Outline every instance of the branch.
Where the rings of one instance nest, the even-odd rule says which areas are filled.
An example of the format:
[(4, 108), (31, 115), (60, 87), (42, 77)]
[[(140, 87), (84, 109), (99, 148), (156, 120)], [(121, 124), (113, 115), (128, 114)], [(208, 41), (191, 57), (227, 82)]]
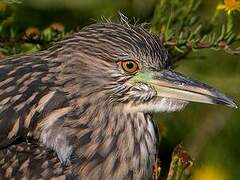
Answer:
[(165, 41), (164, 44), (165, 46), (176, 47), (181, 49), (183, 48), (196, 49), (202, 49), (211, 48), (218, 49), (222, 49), (226, 52), (233, 55), (237, 55), (240, 54), (240, 49), (239, 47), (234, 49), (226, 42), (225, 41), (221, 41), (215, 44), (214, 43), (202, 42), (198, 42), (191, 40), (183, 40), (177, 41), (171, 40), (169, 41)]

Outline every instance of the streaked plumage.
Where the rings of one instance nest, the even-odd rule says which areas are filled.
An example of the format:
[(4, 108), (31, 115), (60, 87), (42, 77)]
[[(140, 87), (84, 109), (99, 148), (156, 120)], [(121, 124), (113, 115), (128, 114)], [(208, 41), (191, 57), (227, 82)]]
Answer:
[[(181, 110), (188, 103), (188, 99), (160, 95), (154, 84), (150, 86), (147, 82), (152, 76), (160, 81), (167, 76), (167, 82), (176, 85), (175, 78), (176, 74), (171, 70), (167, 52), (162, 45), (158, 37), (147, 32), (143, 27), (126, 24), (103, 23), (89, 26), (74, 34), (48, 50), (32, 55), (22, 55), (6, 59), (0, 61), (0, 148), (0, 176), (9, 179), (13, 177), (17, 179), (49, 179), (54, 178), (71, 179), (146, 179), (151, 177), (157, 154), (157, 132), (151, 117), (152, 112)], [(203, 100), (198, 96), (193, 101), (214, 103), (209, 98), (218, 99), (217, 103), (224, 103), (234, 107), (234, 103), (212, 88), (183, 77), (178, 74), (182, 86), (196, 86), (210, 97)], [(139, 71), (135, 73), (126, 73), (121, 66), (121, 62), (130, 59), (137, 63), (139, 67)], [(164, 72), (164, 77), (153, 74), (141, 75), (142, 70), (153, 73)]]

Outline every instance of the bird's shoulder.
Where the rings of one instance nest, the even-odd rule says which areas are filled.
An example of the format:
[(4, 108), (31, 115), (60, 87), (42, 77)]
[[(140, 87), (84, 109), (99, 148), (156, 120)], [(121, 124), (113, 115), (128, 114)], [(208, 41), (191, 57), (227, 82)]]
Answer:
[(72, 170), (73, 170), (71, 163), (67, 166), (62, 165), (58, 159), (56, 153), (46, 148), (42, 144), (26, 143), (21, 143), (14, 145), (10, 146), (8, 149), (4, 149), (0, 151), (0, 177), (4, 179), (10, 179), (14, 177), (26, 179), (36, 179), (40, 178), (47, 179), (74, 179)]
[(53, 65), (44, 59), (46, 55), (42, 52), (34, 55), (19, 55), (0, 60), (0, 148), (7, 146), (16, 140), (18, 137), (27, 135), (30, 130), (42, 119), (49, 113), (54, 110), (63, 107), (66, 101), (66, 95), (60, 90), (59, 90), (54, 82), (55, 74), (50, 70)]
[[(32, 95), (25, 100), (20, 101), (14, 104), (10, 103), (3, 106), (0, 111), (0, 148), (7, 146), (13, 142), (20, 137), (24, 139), (35, 130), (39, 123), (41, 123), (45, 120), (50, 119), (46, 117), (52, 114), (51, 113), (55, 114), (59, 114), (59, 112), (63, 109), (66, 104), (67, 100), (65, 94), (60, 91), (56, 90), (57, 91), (36, 92), (37, 95)], [(13, 97), (9, 98), (12, 99)], [(50, 116), (51, 117), (54, 115)]]

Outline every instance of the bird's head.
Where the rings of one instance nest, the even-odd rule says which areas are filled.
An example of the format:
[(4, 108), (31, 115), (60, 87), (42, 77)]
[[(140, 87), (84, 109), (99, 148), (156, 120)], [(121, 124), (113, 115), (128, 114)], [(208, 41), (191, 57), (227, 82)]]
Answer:
[(197, 81), (191, 79), (171, 69), (171, 65), (168, 58), (168, 54), (158, 37), (148, 32), (142, 27), (138, 26), (107, 23), (97, 24), (86, 27), (72, 38), (65, 40), (70, 44), (78, 40), (78, 47), (81, 52), (78, 56), (79, 62), (75, 65), (71, 65), (71, 71), (77, 73), (81, 79), (81, 89), (85, 91), (88, 95), (92, 94), (93, 96), (100, 97), (95, 93), (100, 92), (101, 96), (107, 97), (113, 102), (125, 104), (126, 109), (132, 111), (150, 112), (177, 111), (182, 109), (188, 102), (196, 102), (212, 104), (223, 104), (232, 107), (236, 107), (236, 104), (230, 99), (218, 91), (214, 88)]

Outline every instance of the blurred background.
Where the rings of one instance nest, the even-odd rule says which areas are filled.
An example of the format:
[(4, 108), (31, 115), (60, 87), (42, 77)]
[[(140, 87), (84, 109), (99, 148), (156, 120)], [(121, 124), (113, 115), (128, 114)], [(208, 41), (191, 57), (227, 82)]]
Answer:
[[(114, 21), (119, 19), (119, 11), (129, 18), (129, 21), (133, 23), (151, 23), (155, 9), (159, 1), (155, 0), (121, 0), (117, 1), (109, 0), (8, 0), (4, 1), (0, 1), (0, 58), (13, 54), (25, 52), (30, 53), (46, 48), (51, 40), (52, 34), (56, 31), (61, 33), (75, 31), (86, 25), (101, 21), (105, 18)], [(169, 165), (173, 148), (180, 143), (185, 147), (191, 156), (195, 159), (192, 179), (197, 180), (211, 180), (240, 179), (240, 173), (239, 169), (240, 165), (240, 111), (237, 109), (232, 109), (225, 107), (191, 103), (183, 112), (157, 114), (155, 118), (160, 130), (162, 138), (160, 146), (160, 158), (164, 167), (163, 174)], [(240, 105), (240, 55), (230, 55), (220, 50), (216, 51), (207, 49), (209, 50), (200, 50), (191, 53), (186, 57), (177, 63), (176, 69), (181, 72), (201, 81), (212, 85), (231, 97)], [(220, 1), (211, 1), (203, 0), (200, 13), (203, 15), (211, 13), (216, 7), (216, 4)], [(38, 43), (30, 43), (33, 41), (37, 41), (41, 33), (45, 40)], [(29, 43), (26, 38), (31, 40)]]

